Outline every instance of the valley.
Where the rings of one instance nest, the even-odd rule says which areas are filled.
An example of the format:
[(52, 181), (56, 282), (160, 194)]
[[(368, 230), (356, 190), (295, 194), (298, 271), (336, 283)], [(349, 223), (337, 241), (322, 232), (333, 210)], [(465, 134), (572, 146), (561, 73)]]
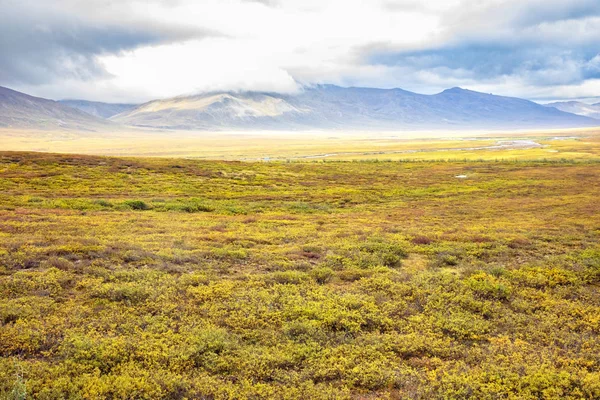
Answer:
[(258, 161), (317, 160), (321, 159), (340, 160), (391, 159), (512, 159), (516, 158), (535, 159), (592, 159), (600, 157), (600, 130), (592, 128), (584, 129), (513, 131), (430, 131), (380, 132), (328, 131), (283, 132), (273, 131), (239, 131), (235, 132), (179, 131), (128, 129), (85, 133), (64, 131), (0, 129), (0, 139), (4, 150), (123, 156), (177, 157), (198, 159)]
[[(171, 129), (129, 126), (55, 102), (19, 97), (22, 106), (10, 108), (11, 126), (0, 127), (0, 394), (45, 399), (83, 398), (96, 399), (325, 399), (476, 398), (575, 399), (600, 397), (599, 323), (600, 229), (598, 201), (600, 165), (600, 129), (593, 127), (543, 129), (385, 130), (335, 129), (284, 130), (268, 129)], [(113, 113), (131, 106), (79, 103), (97, 113)], [(283, 105), (272, 100), (263, 111), (277, 115)], [(155, 112), (173, 111), (162, 102), (151, 106)], [(32, 106), (31, 120), (19, 123)]]
[(600, 400), (600, 0), (374, 0), (230, 0), (226, 1), (160, 0), (0, 0), (0, 400)]
[[(33, 398), (148, 399), (212, 398), (217, 399), (329, 399), (471, 398), (575, 399), (600, 397), (600, 292), (600, 207), (598, 201), (600, 165), (597, 159), (518, 160), (265, 162), (213, 161), (176, 158), (125, 158), (18, 152), (0, 152), (0, 393), (26, 393)], [(569, 139), (554, 142), (570, 146)]]

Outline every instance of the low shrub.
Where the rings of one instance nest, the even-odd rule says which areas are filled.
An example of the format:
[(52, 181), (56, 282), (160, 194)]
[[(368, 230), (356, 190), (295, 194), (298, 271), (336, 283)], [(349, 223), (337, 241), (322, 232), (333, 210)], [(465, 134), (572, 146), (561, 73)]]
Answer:
[(288, 271), (278, 271), (271, 274), (269, 278), (273, 282), (281, 284), (292, 284), (296, 285), (302, 283), (308, 279), (309, 275), (304, 272), (292, 270)]
[(141, 200), (127, 200), (123, 202), (123, 205), (133, 210), (148, 210), (151, 208), (148, 204)]
[(419, 245), (427, 245), (432, 243), (433, 241), (433, 240), (426, 236), (416, 236), (410, 241), (414, 244)]
[(468, 287), (481, 297), (502, 300), (507, 300), (512, 291), (510, 285), (491, 275), (484, 273), (478, 273), (469, 277), (466, 283)]
[(314, 278), (316, 282), (320, 284), (324, 284), (330, 281), (334, 275), (334, 271), (330, 268), (326, 267), (319, 267), (310, 271), (310, 275)]

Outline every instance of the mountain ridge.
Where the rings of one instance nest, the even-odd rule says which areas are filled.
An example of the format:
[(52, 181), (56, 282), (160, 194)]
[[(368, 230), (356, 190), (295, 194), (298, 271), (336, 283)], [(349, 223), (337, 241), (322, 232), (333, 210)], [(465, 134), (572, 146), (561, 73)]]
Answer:
[(133, 109), (140, 104), (120, 103), (109, 103), (103, 102), (72, 99), (65, 99), (63, 100), (58, 100), (58, 103), (80, 110), (94, 116), (106, 119), (129, 110)]
[[(252, 91), (222, 91), (154, 100), (139, 105), (106, 103), (77, 100), (56, 101), (35, 97), (0, 86), (0, 126), (19, 128), (65, 129), (91, 130), (122, 125), (147, 128), (191, 130), (308, 130), (319, 129), (367, 130), (484, 129), (572, 128), (598, 126), (600, 121), (591, 118), (562, 111), (552, 106), (542, 105), (523, 99), (483, 93), (457, 87), (447, 89), (437, 94), (420, 94), (397, 88), (385, 89), (315, 85), (292, 94)], [(108, 119), (95, 116), (80, 109), (87, 107), (98, 115), (110, 115)]]
[(111, 120), (124, 124), (143, 127), (181, 129), (374, 129), (523, 128), (538, 128), (596, 126), (595, 120), (540, 105), (524, 99), (482, 93), (456, 87), (431, 95), (420, 94), (400, 89), (383, 89), (352, 87), (345, 88), (333, 85), (315, 85), (293, 94), (283, 94), (253, 91), (241, 92), (226, 91), (175, 97), (147, 102), (132, 110), (113, 116)]
[(568, 112), (573, 114), (580, 115), (600, 120), (600, 103), (593, 104), (589, 104), (578, 101), (565, 101), (561, 102), (555, 102), (544, 105), (546, 106), (555, 108), (565, 112)]
[(33, 96), (4, 87), (0, 86), (0, 127), (9, 128), (43, 129), (47, 130), (52, 129), (69, 130), (92, 131), (116, 125), (114, 123), (105, 119), (99, 118), (79, 110), (63, 105), (56, 101)]

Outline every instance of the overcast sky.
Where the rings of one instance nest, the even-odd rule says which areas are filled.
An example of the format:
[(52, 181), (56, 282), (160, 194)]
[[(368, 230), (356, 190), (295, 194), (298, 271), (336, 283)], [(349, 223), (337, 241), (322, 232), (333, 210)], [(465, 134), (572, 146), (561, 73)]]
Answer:
[(541, 100), (600, 97), (600, 0), (187, 0), (0, 0), (0, 85), (52, 99), (74, 98), (118, 102), (134, 102), (211, 90), (253, 90), (293, 92), (303, 85), (330, 83), (344, 86), (397, 87), (422, 93), (434, 93), (456, 86), (492, 93)]

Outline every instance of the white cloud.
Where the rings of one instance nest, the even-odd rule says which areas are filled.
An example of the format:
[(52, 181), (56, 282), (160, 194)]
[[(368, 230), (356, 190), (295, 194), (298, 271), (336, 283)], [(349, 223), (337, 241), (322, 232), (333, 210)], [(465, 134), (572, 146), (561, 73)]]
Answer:
[[(503, 94), (534, 97), (541, 93), (570, 94), (589, 92), (586, 82), (593, 81), (598, 62), (587, 56), (597, 34), (600, 9), (597, 0), (573, 0), (568, 4), (561, 0), (432, 0), (426, 3), (413, 0), (202, 0), (149, 0), (92, 0), (85, 2), (70, 0), (56, 0), (53, 5), (42, 1), (55, 14), (65, 13), (87, 25), (113, 25), (121, 27), (120, 38), (130, 29), (142, 39), (127, 46), (114, 46), (116, 50), (94, 54), (94, 66), (105, 71), (86, 79), (70, 76), (50, 82), (22, 82), (17, 88), (51, 98), (78, 97), (108, 101), (140, 101), (210, 90), (259, 90), (289, 92), (296, 90), (299, 83), (327, 83), (383, 87), (398, 87), (428, 93), (459, 85)], [(518, 49), (522, 42), (544, 49), (546, 44), (561, 40), (576, 49), (586, 49), (585, 57), (575, 51), (571, 58), (559, 49), (538, 53), (537, 59), (519, 60), (520, 64), (487, 76), (473, 73), (470, 65), (441, 65), (419, 68), (406, 64), (386, 64), (369, 61), (369, 51), (390, 54), (426, 50), (445, 49), (447, 58), (452, 55), (452, 47), (476, 41), (480, 46), (500, 44), (508, 49), (503, 57), (511, 58), (510, 47)], [(146, 25), (159, 27), (168, 40), (151, 40), (146, 29), (141, 36), (138, 30)], [(532, 65), (540, 62), (539, 57), (547, 59), (543, 66)]]
[(409, 46), (425, 39), (436, 26), (437, 18), (415, 12), (386, 14), (385, 10), (360, 1), (321, 1), (289, 4), (283, 3), (276, 7), (266, 7), (262, 4), (247, 2), (238, 4), (236, 12), (222, 2), (204, 2), (200, 5), (185, 4), (156, 12), (164, 13), (162, 18), (173, 21), (194, 21), (203, 26), (226, 33), (226, 37), (187, 41), (183, 43), (146, 47), (125, 53), (101, 57), (101, 61), (119, 87), (128, 87), (131, 91), (151, 87), (154, 96), (162, 97), (197, 91), (224, 90), (267, 90), (289, 92), (297, 88), (296, 82), (335, 82), (347, 75), (363, 74), (366, 68), (356, 59), (355, 48), (373, 41), (384, 41), (393, 38), (395, 42)]
[(142, 48), (123, 54), (102, 57), (101, 60), (108, 72), (114, 76), (110, 80), (114, 85), (132, 92), (138, 92), (143, 89), (152, 97), (166, 97), (203, 91), (226, 90), (266, 90), (288, 92), (296, 90), (296, 83), (287, 71), (281, 68), (281, 55), (272, 53), (258, 46), (255, 39), (237, 39), (215, 38), (198, 41), (189, 41), (185, 43)]

